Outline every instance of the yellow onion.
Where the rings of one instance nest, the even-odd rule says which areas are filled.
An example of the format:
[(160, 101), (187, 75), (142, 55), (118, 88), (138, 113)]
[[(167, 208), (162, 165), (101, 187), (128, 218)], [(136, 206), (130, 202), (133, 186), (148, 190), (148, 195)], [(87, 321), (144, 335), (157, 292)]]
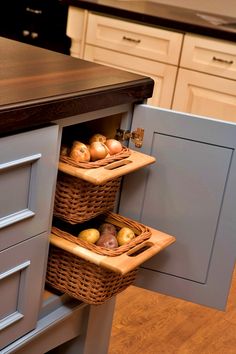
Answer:
[(108, 148), (110, 155), (113, 155), (118, 153), (122, 151), (122, 145), (118, 140), (114, 139), (107, 139), (105, 144)]
[(70, 156), (71, 158), (77, 162), (81, 162), (86, 161), (86, 162), (90, 161), (90, 152), (87, 146), (83, 143), (78, 141), (74, 141), (71, 149)]
[(108, 149), (104, 143), (95, 141), (97, 142), (90, 143), (90, 151), (91, 161), (94, 161), (99, 160), (105, 158), (108, 154), (109, 153)]
[(89, 142), (90, 144), (97, 141), (100, 142), (105, 143), (106, 141), (106, 137), (104, 135), (97, 133), (98, 134), (94, 134), (89, 140)]

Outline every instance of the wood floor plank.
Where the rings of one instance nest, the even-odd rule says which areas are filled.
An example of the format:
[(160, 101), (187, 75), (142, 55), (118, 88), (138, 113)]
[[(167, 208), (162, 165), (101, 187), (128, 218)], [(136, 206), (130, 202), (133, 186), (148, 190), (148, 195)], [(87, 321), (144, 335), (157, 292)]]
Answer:
[(122, 293), (117, 296), (117, 300), (110, 344), (109, 354), (220, 354), (236, 354), (236, 267), (235, 269), (226, 311), (219, 311), (182, 300), (159, 294), (131, 286)]

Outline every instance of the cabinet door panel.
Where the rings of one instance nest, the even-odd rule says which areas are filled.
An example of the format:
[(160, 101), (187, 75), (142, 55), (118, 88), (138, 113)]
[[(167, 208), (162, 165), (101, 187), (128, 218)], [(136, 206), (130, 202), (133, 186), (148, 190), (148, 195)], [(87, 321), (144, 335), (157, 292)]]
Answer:
[(232, 80), (222, 78), (184, 69), (180, 69), (178, 75), (174, 99), (172, 108), (175, 110), (200, 115), (216, 118), (229, 121), (236, 122), (236, 82)]
[(120, 53), (90, 45), (86, 45), (84, 59), (92, 61), (101, 64), (106, 65), (140, 74), (152, 77), (155, 82), (153, 96), (148, 100), (148, 104), (162, 107), (163, 108), (171, 108), (172, 101), (177, 72), (177, 67), (170, 65), (152, 61), (150, 60), (132, 56), (126, 54)]
[(0, 349), (12, 342), (35, 327), (38, 316), (44, 280), (44, 272), (45, 266), (44, 261), (48, 246), (48, 235), (45, 233), (0, 252), (0, 292), (1, 296), (0, 311)]
[(120, 213), (175, 236), (177, 242), (144, 264), (137, 279), (137, 284), (146, 288), (179, 297), (206, 305), (221, 308), (225, 306), (236, 254), (236, 244), (235, 240), (236, 228), (234, 213), (236, 206), (236, 192), (234, 187), (236, 182), (236, 162), (234, 154), (236, 143), (236, 128), (235, 124), (149, 107), (141, 104), (135, 108), (132, 130), (138, 127), (145, 127), (144, 145), (141, 151), (156, 157), (157, 163), (139, 172), (126, 176), (123, 185), (119, 209)]

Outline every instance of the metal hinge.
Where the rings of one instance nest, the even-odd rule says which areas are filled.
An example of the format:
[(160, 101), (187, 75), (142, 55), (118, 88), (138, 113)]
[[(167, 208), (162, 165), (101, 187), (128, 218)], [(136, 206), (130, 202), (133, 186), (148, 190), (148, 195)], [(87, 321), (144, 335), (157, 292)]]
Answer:
[(135, 145), (137, 148), (141, 148), (143, 143), (144, 133), (144, 129), (142, 128), (137, 128), (135, 131), (131, 132), (129, 130), (117, 129), (116, 135), (116, 139), (122, 141), (128, 140), (131, 139), (131, 140)]

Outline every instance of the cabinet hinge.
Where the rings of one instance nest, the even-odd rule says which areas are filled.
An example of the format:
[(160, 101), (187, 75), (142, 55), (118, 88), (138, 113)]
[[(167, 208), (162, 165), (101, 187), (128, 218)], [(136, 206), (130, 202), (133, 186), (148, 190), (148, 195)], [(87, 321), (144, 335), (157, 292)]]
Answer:
[(116, 134), (116, 139), (120, 141), (123, 141), (131, 139), (131, 140), (135, 145), (137, 148), (141, 148), (143, 143), (144, 133), (144, 129), (142, 128), (137, 128), (135, 131), (131, 132), (129, 130), (117, 129)]

